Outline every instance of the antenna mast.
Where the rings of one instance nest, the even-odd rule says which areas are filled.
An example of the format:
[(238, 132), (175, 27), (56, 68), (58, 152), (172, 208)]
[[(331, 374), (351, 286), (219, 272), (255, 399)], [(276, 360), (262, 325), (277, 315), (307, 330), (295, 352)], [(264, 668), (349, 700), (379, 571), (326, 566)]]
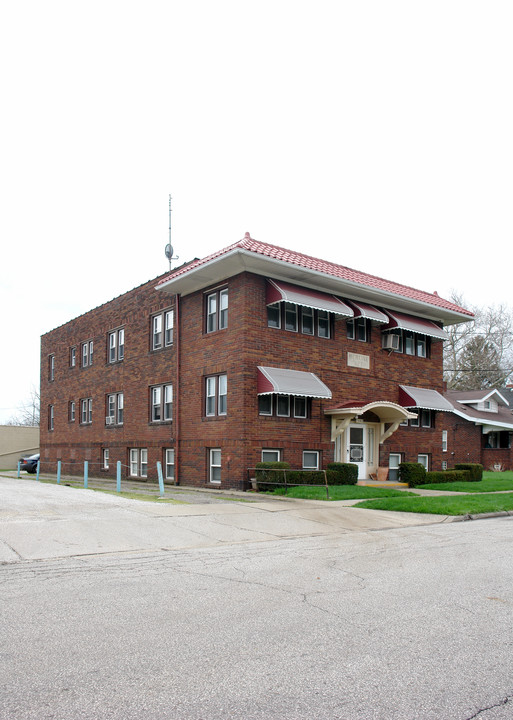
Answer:
[(174, 251), (171, 242), (171, 218), (172, 206), (171, 208), (172, 197), (170, 193), (169, 198), (169, 241), (165, 248), (165, 254), (169, 261), (169, 270), (171, 271), (172, 260), (179, 259), (178, 256), (173, 257)]

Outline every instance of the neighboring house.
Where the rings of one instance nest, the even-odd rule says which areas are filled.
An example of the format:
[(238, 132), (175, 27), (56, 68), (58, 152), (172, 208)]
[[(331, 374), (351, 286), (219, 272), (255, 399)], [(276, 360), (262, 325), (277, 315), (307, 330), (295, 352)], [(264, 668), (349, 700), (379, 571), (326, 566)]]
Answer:
[(447, 466), (451, 467), (456, 463), (466, 462), (481, 463), (485, 469), (501, 469), (508, 470), (513, 468), (513, 455), (511, 444), (513, 429), (513, 416), (506, 392), (493, 389), (471, 391), (447, 391), (444, 395), (453, 407), (452, 412), (446, 414), (441, 418), (444, 437), (444, 444)]
[(22, 456), (27, 456), (35, 454), (39, 451), (39, 427), (25, 426), (4, 425), (0, 427), (0, 469), (15, 469), (19, 460)]
[(203, 259), (196, 260), (139, 287), (42, 336), (41, 409), (47, 420), (41, 430), (42, 464), (49, 470), (61, 459), (64, 472), (80, 472), (84, 460), (88, 460), (92, 471), (114, 475), (116, 462), (121, 461), (125, 474), (135, 478), (156, 478), (156, 464), (161, 461), (166, 481), (186, 484), (240, 487), (258, 461), (285, 460), (294, 468), (318, 469), (334, 460), (358, 464), (360, 478), (366, 478), (382, 466), (395, 470), (399, 461), (421, 461), (429, 468), (441, 468), (444, 457), (440, 416), (452, 410), (443, 396), (442, 353), (444, 326), (473, 319), (471, 313), (439, 296), (255, 240), (247, 234), (242, 240)]

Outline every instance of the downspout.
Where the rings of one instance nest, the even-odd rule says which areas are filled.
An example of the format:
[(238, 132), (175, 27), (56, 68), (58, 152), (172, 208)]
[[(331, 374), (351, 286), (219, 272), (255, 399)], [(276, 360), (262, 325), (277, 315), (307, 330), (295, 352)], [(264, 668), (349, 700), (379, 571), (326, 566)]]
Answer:
[(175, 298), (176, 330), (176, 349), (175, 353), (176, 371), (176, 384), (174, 422), (175, 448), (175, 485), (179, 485), (180, 453), (180, 295), (176, 293)]

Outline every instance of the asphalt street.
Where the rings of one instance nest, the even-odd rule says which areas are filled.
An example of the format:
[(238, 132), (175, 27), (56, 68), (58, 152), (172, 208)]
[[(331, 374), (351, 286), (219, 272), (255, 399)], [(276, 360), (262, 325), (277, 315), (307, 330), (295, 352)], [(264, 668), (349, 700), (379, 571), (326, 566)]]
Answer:
[[(304, 720), (510, 720), (513, 716), (513, 578), (511, 517), (454, 523), (384, 519), (349, 520), (347, 515), (380, 514), (348, 507), (309, 508), (297, 501), (263, 504), (263, 509), (228, 499), (225, 504), (190, 507), (191, 515), (154, 515), (131, 508), (136, 501), (26, 481), (13, 488), (11, 479), (0, 478), (0, 532), (5, 554), (1, 567), (0, 720), (149, 720), (165, 718), (180, 720)], [(103, 541), (92, 542), (96, 522)], [(182, 520), (194, 522), (192, 528), (179, 525)], [(183, 513), (188, 506), (168, 505)], [(201, 546), (201, 522), (207, 526)], [(147, 504), (160, 512), (167, 506)], [(280, 535), (280, 521), (288, 526)], [(162, 526), (151, 532), (151, 523)]]

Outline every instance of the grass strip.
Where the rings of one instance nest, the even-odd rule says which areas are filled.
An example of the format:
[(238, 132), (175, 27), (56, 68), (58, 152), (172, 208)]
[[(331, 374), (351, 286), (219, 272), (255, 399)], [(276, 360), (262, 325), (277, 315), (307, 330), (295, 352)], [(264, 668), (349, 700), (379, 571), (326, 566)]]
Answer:
[[(397, 497), (407, 495), (414, 495), (414, 493), (388, 488), (378, 488), (365, 486), (349, 485), (339, 485), (335, 486), (329, 486), (330, 501), (375, 498), (380, 498)], [(325, 486), (308, 487), (302, 486), (296, 487), (289, 487), (285, 493), (285, 488), (278, 488), (272, 492), (265, 494), (277, 495), (300, 499), (327, 500)]]
[(455, 496), (426, 497), (424, 496), (376, 499), (364, 501), (353, 506), (357, 508), (415, 513), (437, 514), (454, 516), (465, 515), (474, 515), (506, 511), (513, 511), (513, 492), (503, 494), (482, 494)]

